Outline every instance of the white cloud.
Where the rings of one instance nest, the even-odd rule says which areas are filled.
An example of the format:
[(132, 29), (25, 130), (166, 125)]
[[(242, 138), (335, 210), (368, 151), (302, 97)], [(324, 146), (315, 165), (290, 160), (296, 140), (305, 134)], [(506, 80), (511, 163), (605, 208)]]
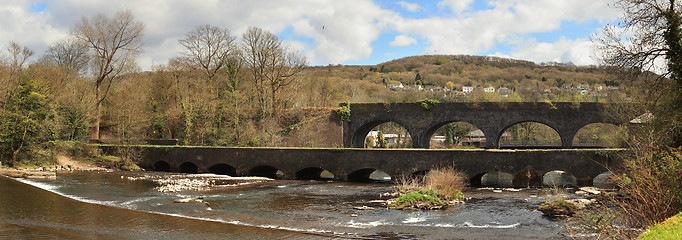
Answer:
[(415, 3), (411, 3), (403, 1), (399, 1), (398, 4), (406, 10), (410, 12), (415, 12), (421, 10), (422, 8), (419, 4)]
[[(599, 64), (593, 52), (593, 43), (587, 39), (570, 39), (563, 38), (553, 43), (544, 43), (538, 42), (533, 39), (528, 39), (516, 45), (509, 55), (511, 58), (531, 60), (537, 63), (548, 62), (571, 62), (577, 65), (594, 65)], [(499, 53), (495, 55), (503, 55)]]
[[(388, 44), (392, 46), (408, 46), (416, 44), (416, 38), (423, 38), (427, 48), (420, 51), (431, 53), (478, 54), (488, 51), (500, 43), (511, 45), (517, 53), (504, 53), (511, 56), (533, 60), (541, 58), (524, 53), (543, 46), (542, 43), (518, 46), (513, 42), (515, 38), (525, 39), (524, 34), (553, 31), (560, 28), (562, 21), (582, 22), (595, 19), (607, 22), (618, 16), (604, 1), (582, 0), (567, 1), (545, 0), (530, 1), (514, 0), (492, 0), (488, 2), (489, 9), (477, 11), (472, 10), (472, 0), (442, 0), (437, 5), (451, 10), (453, 14), (416, 19), (404, 17), (397, 12), (381, 8), (371, 0), (261, 0), (257, 1), (223, 0), (196, 1), (182, 0), (113, 0), (75, 0), (47, 1), (48, 7), (40, 13), (28, 11), (32, 0), (5, 0), (0, 6), (0, 50), (4, 51), (8, 42), (13, 40), (34, 50), (39, 57), (50, 44), (69, 35), (70, 30), (81, 17), (101, 13), (111, 16), (118, 9), (130, 9), (137, 20), (145, 24), (145, 51), (138, 61), (143, 69), (150, 69), (151, 63), (162, 64), (182, 50), (177, 41), (196, 25), (209, 24), (230, 29), (233, 34), (239, 37), (250, 26), (256, 26), (279, 34), (285, 31), (293, 33), (296, 39), (283, 39), (292, 45), (292, 49), (300, 49), (314, 66), (364, 60), (372, 56), (374, 44)], [(540, 55), (544, 59), (552, 58), (561, 60), (568, 59), (576, 63), (585, 62), (583, 46), (570, 50), (569, 44), (581, 44), (572, 39), (563, 42), (547, 43), (549, 48), (556, 47), (564, 51), (548, 51)], [(399, 32), (391, 43), (376, 43), (380, 36), (389, 32)], [(408, 11), (420, 11), (420, 5), (401, 0), (398, 4)]]
[(471, 5), (473, 2), (473, 0), (444, 0), (440, 2), (439, 1), (438, 6), (441, 8), (449, 8), (453, 13), (457, 14), (469, 9)]
[(415, 44), (417, 44), (417, 40), (411, 37), (404, 35), (399, 35), (394, 38), (394, 41), (390, 42), (389, 45), (395, 47), (400, 47), (407, 46)]

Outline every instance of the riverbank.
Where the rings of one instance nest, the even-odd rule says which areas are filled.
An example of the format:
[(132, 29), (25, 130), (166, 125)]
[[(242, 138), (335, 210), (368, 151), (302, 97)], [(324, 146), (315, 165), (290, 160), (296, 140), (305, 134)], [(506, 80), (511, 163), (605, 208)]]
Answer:
[(57, 164), (50, 166), (33, 167), (3, 168), (5, 167), (0, 168), (0, 175), (18, 178), (55, 178), (57, 172), (84, 171), (112, 171), (116, 169), (97, 166), (91, 163), (74, 159), (70, 157), (60, 155), (56, 157)]

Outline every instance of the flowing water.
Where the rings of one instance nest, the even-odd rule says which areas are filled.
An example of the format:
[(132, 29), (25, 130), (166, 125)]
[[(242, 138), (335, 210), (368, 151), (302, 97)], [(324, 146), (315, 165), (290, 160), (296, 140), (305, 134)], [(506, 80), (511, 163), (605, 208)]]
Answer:
[[(388, 210), (375, 200), (387, 198), (380, 195), (393, 191), (393, 185), (377, 183), (355, 183), (316, 181), (242, 180), (236, 181), (213, 175), (191, 175), (145, 172), (78, 172), (58, 174), (57, 179), (31, 180), (0, 177), (0, 239), (256, 239), (493, 239), (536, 239), (561, 238), (562, 223), (542, 217), (542, 213), (532, 210), (545, 201), (539, 190), (521, 190), (494, 192), (490, 189), (471, 189), (464, 193), (469, 198), (465, 204), (438, 211), (404, 210)], [(197, 200), (178, 204), (178, 199)]]

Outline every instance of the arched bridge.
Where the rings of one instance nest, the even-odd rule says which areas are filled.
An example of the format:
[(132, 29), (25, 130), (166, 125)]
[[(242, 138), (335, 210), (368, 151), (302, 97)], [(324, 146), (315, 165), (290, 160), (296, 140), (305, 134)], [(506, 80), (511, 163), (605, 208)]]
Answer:
[[(471, 178), (480, 177), (485, 173), (499, 172), (524, 176), (527, 169), (533, 169), (539, 176), (553, 170), (561, 170), (573, 175), (579, 179), (587, 179), (590, 185), (592, 179), (601, 173), (608, 171), (607, 167), (617, 165), (620, 161), (617, 157), (618, 150), (579, 150), (575, 149), (535, 150), (439, 150), (417, 149), (344, 149), (333, 148), (323, 149), (299, 148), (240, 148), (166, 146), (168, 147), (142, 147), (143, 157), (139, 165), (144, 168), (150, 170), (195, 173), (215, 173), (233, 176), (261, 176), (280, 179), (317, 179), (324, 170), (329, 171), (337, 181), (366, 181), (375, 170), (383, 171), (393, 178), (420, 173), (441, 166), (453, 166), (466, 174)], [(103, 147), (105, 152), (113, 151), (116, 147)]]
[(412, 138), (413, 148), (429, 148), (432, 135), (441, 127), (451, 122), (465, 122), (471, 124), (481, 130), (485, 136), (487, 148), (499, 148), (499, 140), (506, 129), (518, 123), (527, 122), (536, 122), (544, 124), (554, 129), (560, 137), (563, 148), (571, 148), (574, 137), (579, 130), (589, 124), (595, 123), (626, 124), (635, 116), (626, 116), (613, 114), (614, 109), (618, 109), (620, 105), (597, 103), (576, 103), (560, 102), (556, 103), (534, 102), (510, 102), (506, 103), (439, 103), (432, 106), (425, 107), (417, 103), (358, 103), (350, 104), (351, 113), (349, 121), (344, 121), (343, 140), (344, 147), (351, 148), (363, 148), (365, 143), (365, 138), (372, 129), (380, 124), (388, 122), (394, 122), (405, 128)]

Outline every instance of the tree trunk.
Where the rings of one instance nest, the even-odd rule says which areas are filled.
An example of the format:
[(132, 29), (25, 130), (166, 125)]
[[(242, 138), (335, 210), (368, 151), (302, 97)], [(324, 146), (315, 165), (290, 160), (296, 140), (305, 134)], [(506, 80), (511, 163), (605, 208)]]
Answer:
[(97, 81), (96, 88), (96, 107), (95, 126), (95, 130), (93, 138), (95, 140), (100, 140), (100, 128), (101, 108), (100, 92), (101, 90), (101, 81)]

